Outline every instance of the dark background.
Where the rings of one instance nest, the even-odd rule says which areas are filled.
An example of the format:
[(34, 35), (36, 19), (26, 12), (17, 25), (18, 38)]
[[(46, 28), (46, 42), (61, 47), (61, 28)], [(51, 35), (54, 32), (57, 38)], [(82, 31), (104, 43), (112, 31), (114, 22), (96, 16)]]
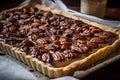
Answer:
[[(105, 16), (104, 18), (106, 19), (113, 20), (120, 20), (120, 1), (118, 0), (107, 0), (107, 4), (106, 8), (107, 6)], [(68, 7), (72, 9), (80, 12), (80, 0), (62, 0)]]
[[(5, 10), (3, 9), (8, 8), (16, 6), (22, 2), (26, 0), (0, 0), (0, 10)], [(75, 6), (79, 7), (80, 5), (80, 0), (62, 0), (65, 4), (71, 6)], [(119, 0), (107, 0), (107, 7), (120, 7), (120, 3)]]
[[(107, 0), (107, 7), (120, 7), (120, 3), (119, 0)], [(65, 4), (73, 6), (80, 6), (80, 0), (62, 0)]]

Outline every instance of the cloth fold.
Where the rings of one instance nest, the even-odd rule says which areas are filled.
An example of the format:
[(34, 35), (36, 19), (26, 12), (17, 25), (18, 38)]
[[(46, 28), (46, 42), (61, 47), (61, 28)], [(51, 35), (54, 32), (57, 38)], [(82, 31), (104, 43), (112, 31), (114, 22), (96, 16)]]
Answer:
[(34, 75), (27, 70), (25, 68), (13, 61), (8, 58), (7, 58), (4, 56), (0, 56), (0, 80), (39, 80), (34, 76), (36, 75)]

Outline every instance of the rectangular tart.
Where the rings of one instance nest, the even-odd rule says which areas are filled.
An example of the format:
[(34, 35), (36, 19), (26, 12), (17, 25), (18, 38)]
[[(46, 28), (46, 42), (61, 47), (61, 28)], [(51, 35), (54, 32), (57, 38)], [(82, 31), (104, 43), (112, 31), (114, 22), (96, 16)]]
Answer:
[(59, 10), (53, 9), (46, 6), (35, 3), (31, 3), (22, 6), (3, 11), (0, 14), (0, 49), (6, 52), (13, 57), (23, 62), (31, 67), (36, 70), (50, 77), (50, 78), (54, 78), (63, 76), (67, 75), (71, 75), (77, 70), (84, 69), (88, 66), (106, 57), (120, 45), (120, 30), (119, 28), (115, 28), (101, 24), (100, 24), (93, 22), (80, 18), (77, 17), (71, 14), (63, 12)]

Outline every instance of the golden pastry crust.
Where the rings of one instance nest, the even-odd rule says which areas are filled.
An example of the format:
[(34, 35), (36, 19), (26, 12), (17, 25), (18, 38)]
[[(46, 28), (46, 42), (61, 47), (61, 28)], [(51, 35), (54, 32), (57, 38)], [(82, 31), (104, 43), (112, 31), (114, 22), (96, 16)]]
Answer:
[(119, 39), (117, 39), (114, 43), (110, 45), (105, 47), (98, 50), (94, 53), (93, 53), (81, 60), (73, 62), (70, 64), (64, 67), (54, 68), (47, 65), (43, 62), (37, 59), (32, 57), (33, 56), (28, 55), (24, 52), (19, 51), (14, 47), (8, 44), (3, 43), (5, 42), (0, 41), (0, 49), (2, 49), (2, 50), (7, 52), (8, 54), (21, 61), (28, 65), (34, 69), (38, 71), (43, 73), (45, 75), (49, 76), (50, 78), (54, 78), (62, 76), (69, 75), (73, 74), (76, 70), (83, 69), (89, 65), (94, 63), (101, 59), (106, 57), (108, 55), (120, 45), (120, 29), (111, 27), (112, 26), (108, 26), (101, 24), (100, 24), (93, 22), (80, 18), (80, 19), (77, 17), (71, 14), (66, 13), (59, 10), (53, 9), (48, 7), (44, 5), (37, 4), (31, 3), (33, 4), (29, 4), (22, 6), (7, 10), (4, 11), (0, 13), (4, 13), (8, 12), (22, 9), (28, 7), (37, 7), (39, 9), (43, 10), (47, 10), (57, 14), (63, 15), (67, 17), (69, 17), (76, 20), (80, 20), (88, 24), (96, 26), (100, 26), (98, 27), (104, 30), (109, 31), (110, 31), (119, 35)]

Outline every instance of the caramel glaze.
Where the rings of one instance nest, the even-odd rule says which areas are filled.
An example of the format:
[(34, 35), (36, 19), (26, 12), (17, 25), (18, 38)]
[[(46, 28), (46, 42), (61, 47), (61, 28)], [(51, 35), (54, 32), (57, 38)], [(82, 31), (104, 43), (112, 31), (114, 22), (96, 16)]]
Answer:
[(83, 54), (85, 55), (81, 55), (81, 56), (77, 58), (69, 59), (62, 61), (54, 61), (50, 63), (54, 65), (53, 67), (58, 67), (56, 68), (60, 67), (64, 67), (72, 63), (73, 62), (80, 60), (81, 60), (89, 55), (90, 54)]
[(105, 31), (97, 27), (84, 23), (81, 21), (72, 19), (61, 15), (55, 14), (49, 11), (39, 10), (36, 8), (26, 8), (28, 9), (24, 9), (6, 13), (2, 14), (0, 14), (0, 37), (2, 41), (15, 47), (19, 50), (27, 53), (27, 54), (44, 62), (48, 65), (54, 67), (62, 67), (66, 66), (75, 61), (80, 60), (88, 56), (101, 48), (106, 47), (104, 46), (111, 45), (117, 38), (118, 40), (118, 35), (115, 34), (111, 32)]

